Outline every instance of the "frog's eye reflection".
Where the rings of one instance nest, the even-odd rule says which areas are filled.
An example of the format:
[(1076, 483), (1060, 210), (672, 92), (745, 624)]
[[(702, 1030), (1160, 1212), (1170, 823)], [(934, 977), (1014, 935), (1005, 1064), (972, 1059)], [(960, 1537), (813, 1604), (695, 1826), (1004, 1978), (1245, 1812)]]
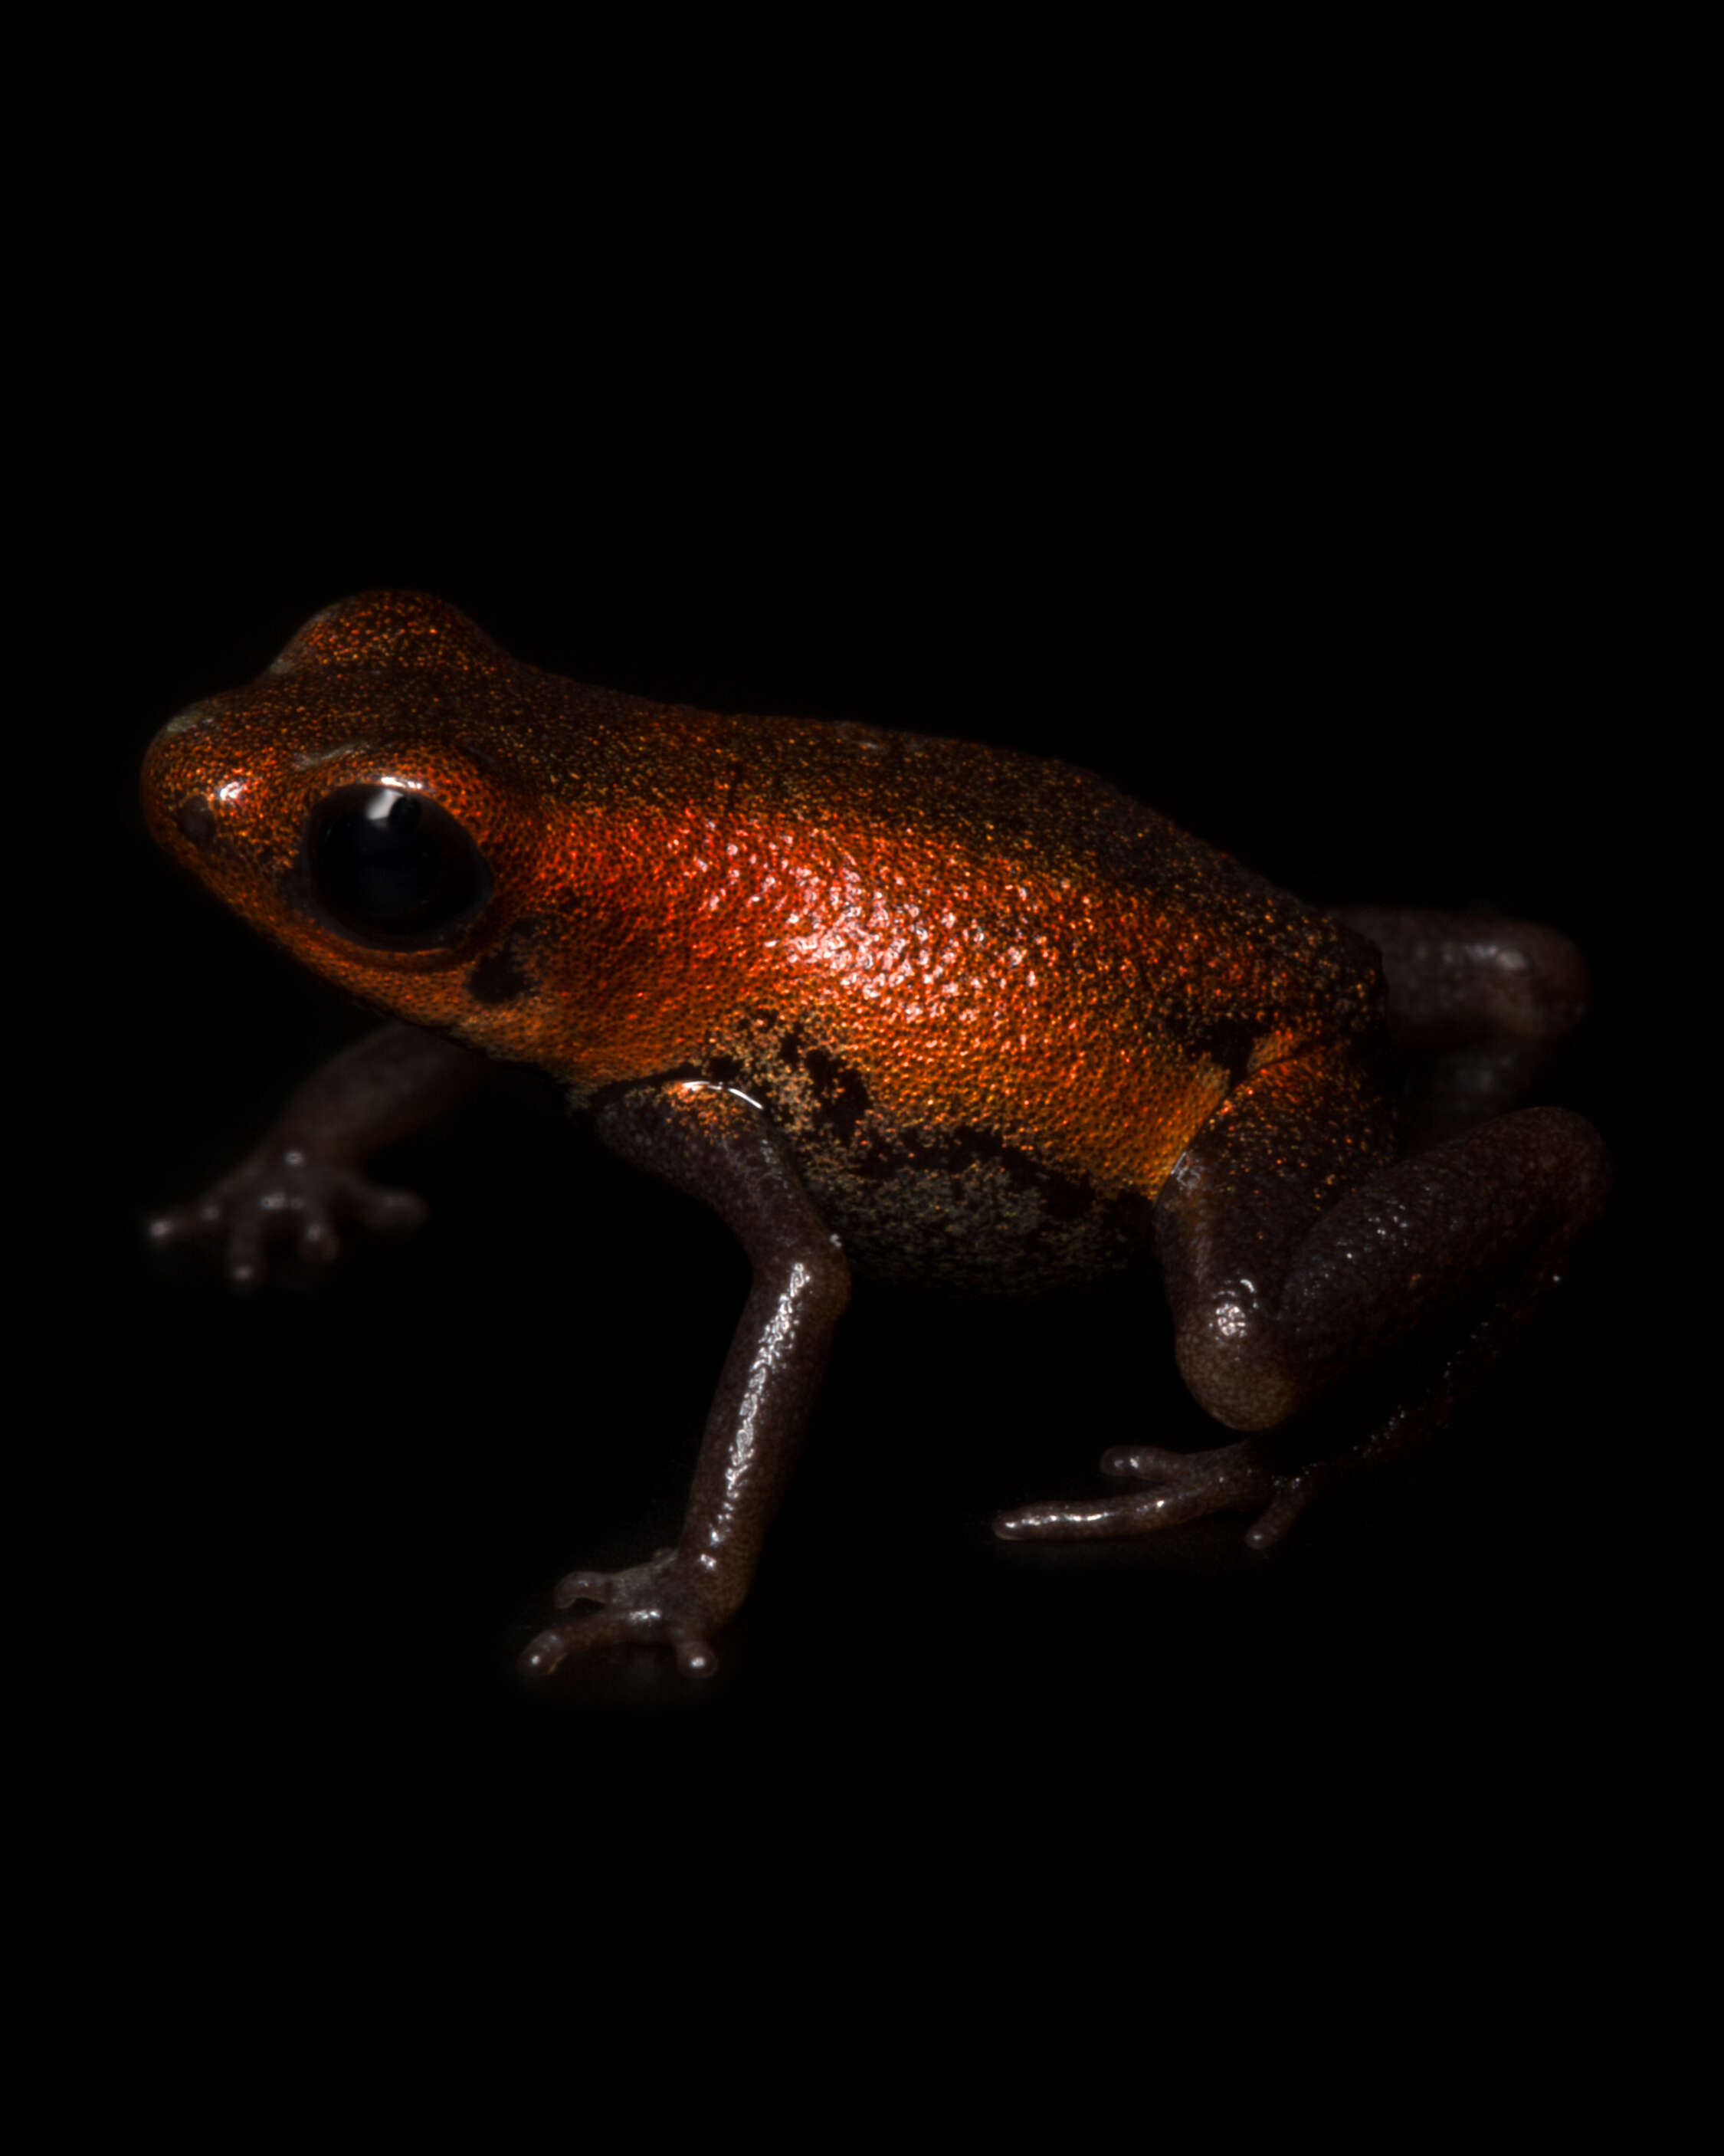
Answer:
[(490, 878), (481, 855), (463, 828), (432, 798), (393, 787), (357, 785), (341, 788), (316, 805), (306, 830), (306, 863), (316, 901), (333, 921), (361, 942), (396, 948), (424, 947), (449, 942), (470, 921), (490, 893)]

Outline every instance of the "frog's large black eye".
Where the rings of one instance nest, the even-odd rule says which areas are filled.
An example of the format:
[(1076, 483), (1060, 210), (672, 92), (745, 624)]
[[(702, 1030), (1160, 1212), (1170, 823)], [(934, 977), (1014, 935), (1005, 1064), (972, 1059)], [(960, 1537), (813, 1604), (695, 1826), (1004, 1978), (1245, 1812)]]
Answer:
[(491, 878), (473, 840), (448, 812), (426, 796), (386, 786), (357, 785), (342, 788), (316, 806), (306, 834), (306, 864), (316, 901), (336, 924), (359, 940), (392, 948), (426, 947), (449, 942), (470, 921), (490, 894)]

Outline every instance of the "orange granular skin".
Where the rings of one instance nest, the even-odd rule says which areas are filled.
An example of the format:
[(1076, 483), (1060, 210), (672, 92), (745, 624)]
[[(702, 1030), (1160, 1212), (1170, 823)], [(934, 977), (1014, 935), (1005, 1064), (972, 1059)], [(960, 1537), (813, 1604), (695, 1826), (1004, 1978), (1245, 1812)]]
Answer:
[[(412, 594), (372, 594), (328, 610), (250, 687), (195, 708), (158, 737), (146, 773), (146, 798), (157, 835), (224, 898), (309, 963), (381, 1008), (551, 1072), (582, 1095), (608, 1084), (726, 1061), (747, 1084), (777, 1055), (818, 1053), (859, 1080), (867, 1120), (885, 1131), (984, 1130), (1054, 1169), (1150, 1197), (1232, 1084), (1317, 1039), (1376, 1024), (1375, 973), (1362, 946), (1087, 773), (996, 749), (852, 726), (704, 713), (595, 690), (516, 663), (453, 609)], [(312, 917), (294, 880), (298, 837), (309, 808), (337, 785), (383, 779), (432, 793), (475, 837), (495, 887), (469, 940), (452, 949), (405, 955), (365, 951)], [(173, 820), (188, 798), (209, 803), (220, 837), (194, 848)]]

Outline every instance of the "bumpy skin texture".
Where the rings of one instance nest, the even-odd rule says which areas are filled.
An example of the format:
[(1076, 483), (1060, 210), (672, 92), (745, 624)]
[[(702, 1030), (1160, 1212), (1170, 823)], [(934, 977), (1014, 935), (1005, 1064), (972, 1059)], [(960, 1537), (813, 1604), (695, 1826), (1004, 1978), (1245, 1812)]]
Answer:
[[(372, 593), (319, 614), (258, 681), (171, 721), (149, 752), (144, 800), (160, 842), (228, 904), (329, 978), (422, 1034), (389, 1029), (305, 1090), (250, 1163), (156, 1232), (225, 1235), (235, 1273), (256, 1274), (269, 1238), (291, 1226), (313, 1255), (330, 1250), (343, 1215), (390, 1224), (357, 1169), (367, 1152), (475, 1083), (479, 1055), (535, 1065), (559, 1080), (616, 1148), (717, 1207), (750, 1249), (757, 1283), (726, 1367), (678, 1550), (611, 1580), (572, 1574), (562, 1599), (602, 1604), (533, 1643), (531, 1668), (610, 1639), (664, 1639), (692, 1671), (712, 1666), (707, 1634), (741, 1602), (785, 1467), (806, 1426), (850, 1270), (960, 1291), (1029, 1294), (1092, 1280), (1155, 1240), (1178, 1321), (1180, 1365), (1198, 1400), (1235, 1430), (1271, 1430), (1311, 1406), (1353, 1368), (1472, 1319), (1399, 1437), (1443, 1420), (1556, 1276), (1603, 1199), (1603, 1149), (1579, 1119), (1543, 1109), (1460, 1132), (1511, 1099), (1584, 1004), (1584, 973), (1562, 939), (1523, 925), (1376, 912), (1345, 921), (1303, 906), (1084, 771), (993, 749), (847, 725), (716, 715), (589, 689), (513, 661), (452, 608), (416, 594)], [(470, 839), (483, 868), (465, 903), (413, 937), (368, 938), (328, 903), (315, 832), (331, 797), (367, 787), (435, 803)], [(1026, 1508), (998, 1523), (1005, 1535), (1134, 1532), (1229, 1502), (1267, 1504), (1258, 1538), (1272, 1539), (1321, 1478), (1274, 1470), (1249, 1444), (1194, 1457), (1137, 1452), (1104, 1463), (1152, 1487), (1096, 1504)], [(1419, 1159), (1397, 1159), (1394, 1050), (1448, 1073), (1430, 1091)]]

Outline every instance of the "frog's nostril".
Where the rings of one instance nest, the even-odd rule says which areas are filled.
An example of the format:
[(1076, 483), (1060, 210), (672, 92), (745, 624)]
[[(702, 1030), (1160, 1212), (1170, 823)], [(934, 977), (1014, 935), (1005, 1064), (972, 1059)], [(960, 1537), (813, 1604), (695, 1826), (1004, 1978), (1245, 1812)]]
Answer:
[(192, 796), (183, 802), (176, 813), (174, 820), (177, 829), (188, 841), (201, 850), (208, 848), (215, 835), (215, 819), (203, 797)]

